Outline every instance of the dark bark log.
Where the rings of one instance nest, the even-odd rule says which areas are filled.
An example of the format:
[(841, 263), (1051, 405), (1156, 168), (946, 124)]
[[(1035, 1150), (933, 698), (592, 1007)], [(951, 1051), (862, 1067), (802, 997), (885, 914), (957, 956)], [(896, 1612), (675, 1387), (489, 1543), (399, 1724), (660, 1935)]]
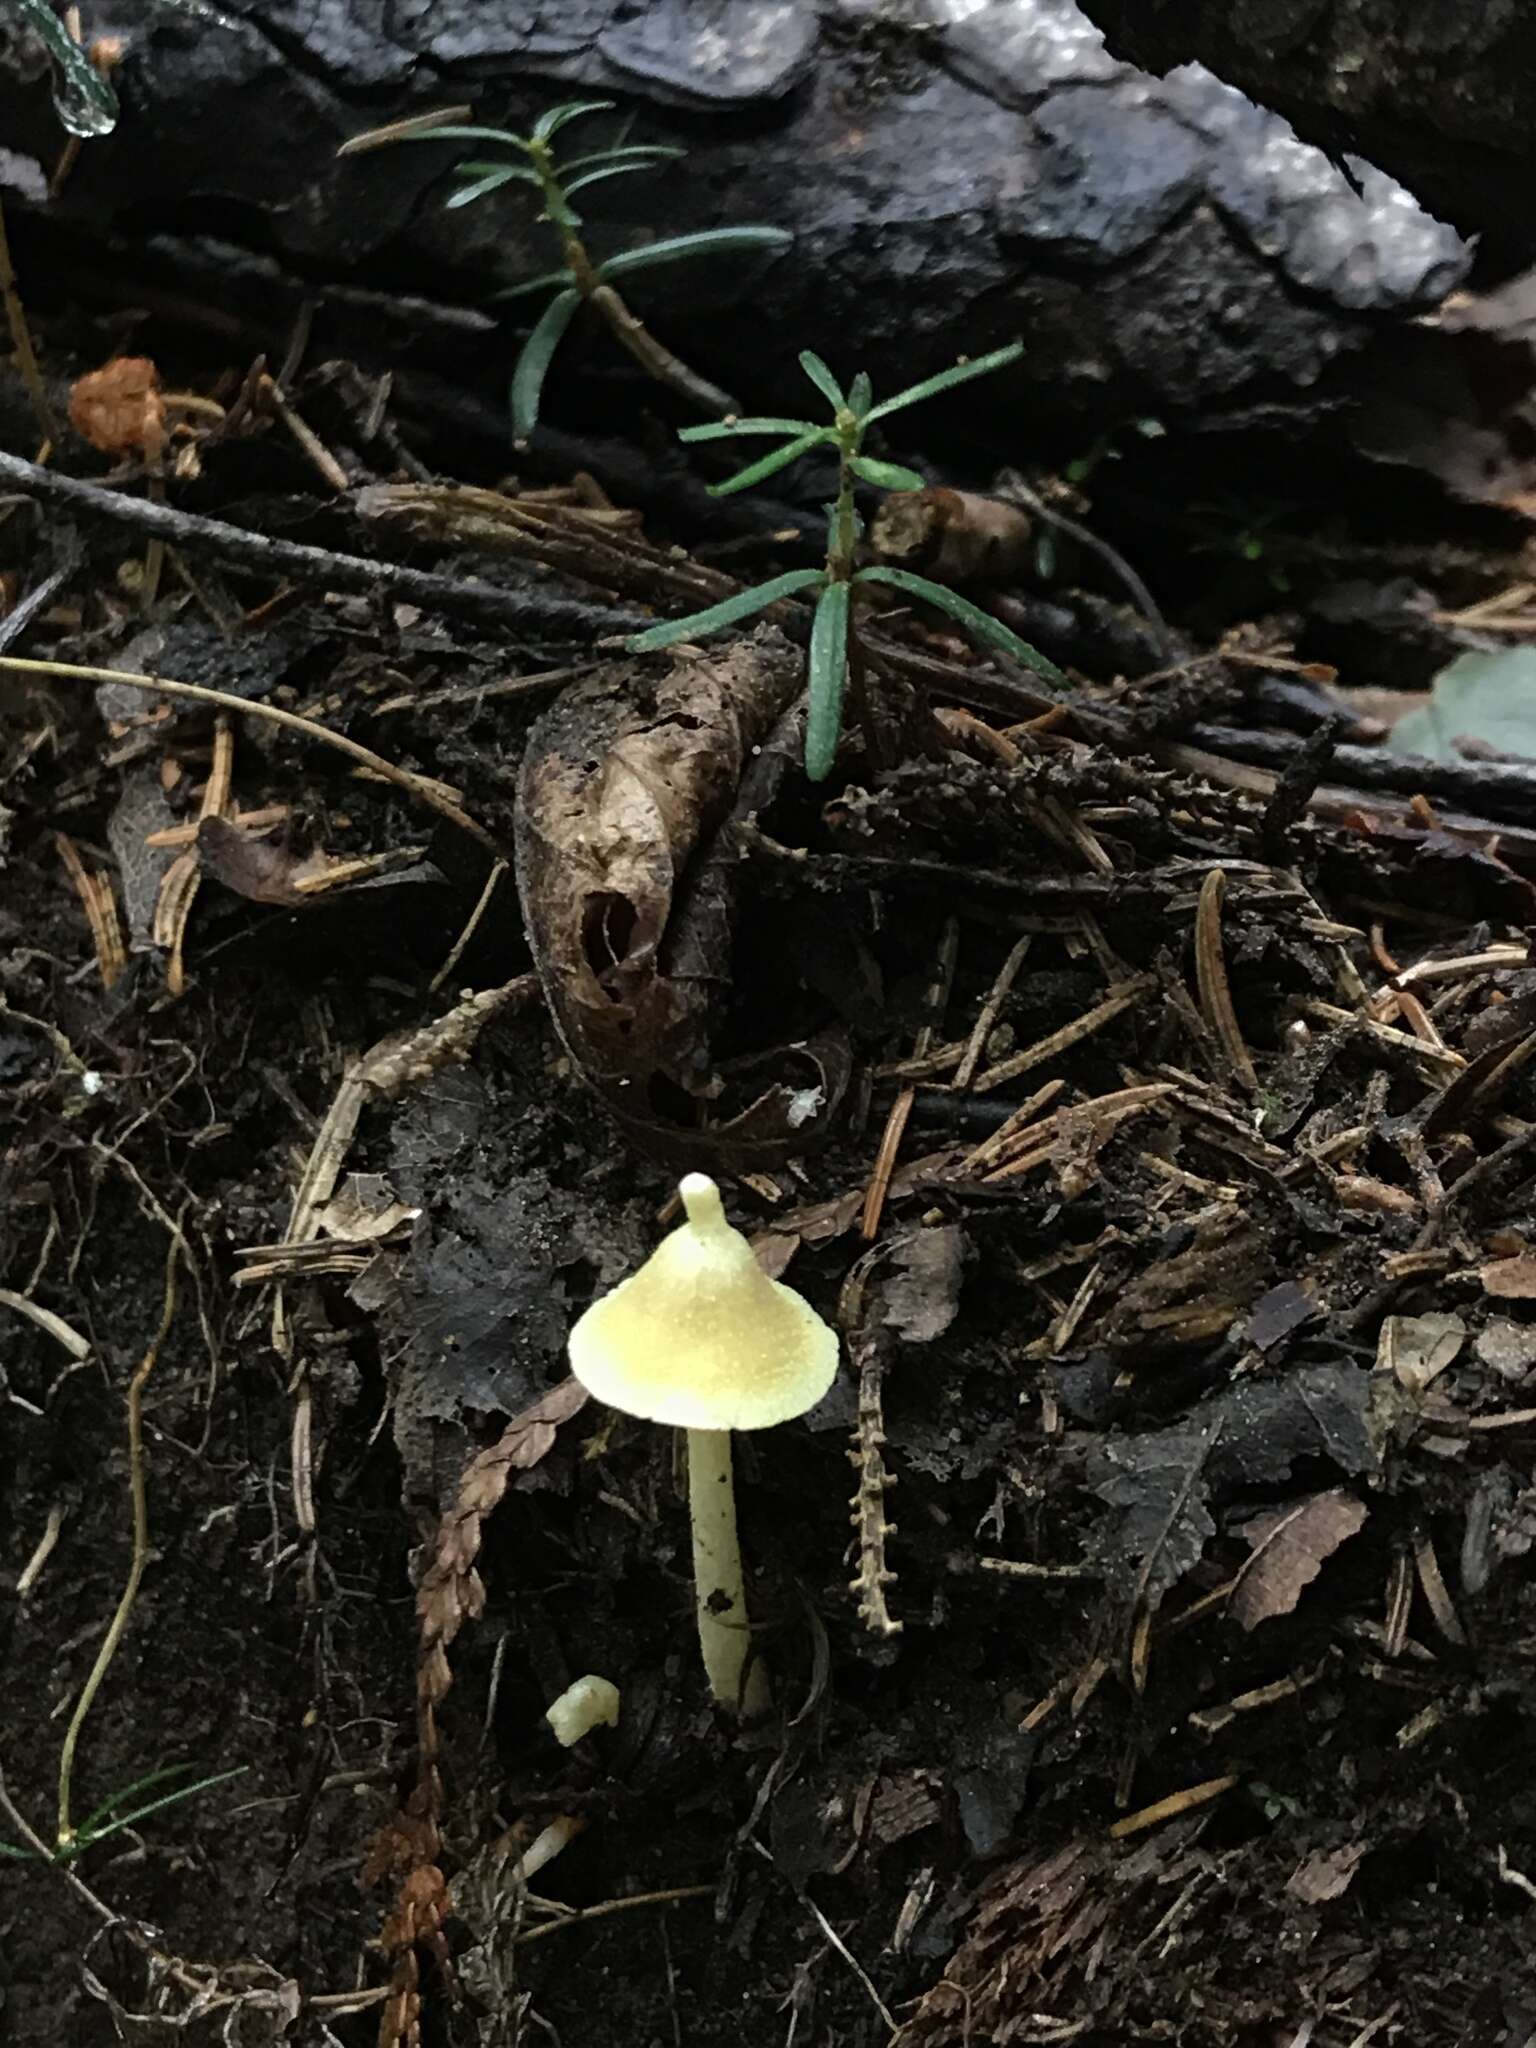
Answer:
[[(1261, 404), (1301, 415), (1327, 402), (1338, 363), (1369, 347), (1385, 316), (1433, 304), (1464, 275), (1465, 247), (1373, 173), (1359, 189), (1272, 117), (1209, 77), (1152, 82), (1111, 61), (1071, 0), (998, 0), (959, 19), (931, 0), (927, 24), (892, 26), (861, 6), (818, 8), (809, 0), (654, 0), (641, 8), (567, 0), (557, 9), (502, 0), (260, 0), (239, 20), (196, 18), (141, 0), (122, 0), (99, 25), (125, 35), (117, 131), (89, 144), (25, 245), (32, 293), (55, 245), (71, 291), (89, 289), (114, 245), (120, 282), (200, 300), (205, 315), (280, 332), (287, 307), (317, 300), (316, 345), (385, 364), (413, 360), (481, 389), (503, 383), (523, 308), (476, 310), (494, 290), (550, 267), (546, 232), (520, 198), (443, 211), (453, 144), (419, 145), (336, 161), (347, 135), (434, 104), (473, 100), (478, 118), (519, 127), (561, 98), (617, 98), (636, 138), (682, 141), (689, 162), (584, 193), (593, 244), (603, 251), (726, 222), (769, 221), (795, 232), (789, 255), (637, 275), (633, 299), (659, 336), (712, 379), (775, 409), (807, 399), (794, 356), (805, 345), (890, 387), (1023, 334), (1026, 361), (951, 411), (983, 427), (998, 458), (1016, 455), (1045, 424), (1070, 433), (1148, 412), (1246, 419)], [(60, 144), (44, 78), (22, 79), (0, 49), (0, 126), (9, 147), (51, 167)], [(606, 335), (591, 333), (557, 361), (547, 400), (553, 423), (579, 424), (578, 370), (638, 388)]]
[(1301, 135), (1332, 152), (1358, 154), (1397, 177), (1437, 214), (1468, 232), (1484, 231), (1507, 256), (1524, 260), (1536, 247), (1536, 217), (1529, 202), (1536, 163), (1536, 10), (1518, 5), (1460, 4), (1460, 0), (1083, 0), (1085, 11), (1105, 32), (1116, 55), (1155, 72), (1196, 60), (1291, 121)]

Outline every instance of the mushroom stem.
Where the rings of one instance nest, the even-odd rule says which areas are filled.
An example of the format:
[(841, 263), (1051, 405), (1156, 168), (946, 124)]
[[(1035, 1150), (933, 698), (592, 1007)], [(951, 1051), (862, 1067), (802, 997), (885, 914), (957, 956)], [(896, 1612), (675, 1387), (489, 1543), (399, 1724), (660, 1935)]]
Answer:
[(687, 1450), (698, 1629), (703, 1660), (713, 1695), (726, 1710), (749, 1718), (766, 1710), (771, 1703), (765, 1667), (759, 1658), (747, 1669), (750, 1638), (736, 1516), (730, 1431), (688, 1429)]

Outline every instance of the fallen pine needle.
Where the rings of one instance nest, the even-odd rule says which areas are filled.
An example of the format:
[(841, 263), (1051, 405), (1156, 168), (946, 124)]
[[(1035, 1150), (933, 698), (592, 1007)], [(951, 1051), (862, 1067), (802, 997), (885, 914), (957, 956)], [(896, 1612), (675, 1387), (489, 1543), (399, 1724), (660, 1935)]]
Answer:
[(1110, 1826), (1108, 1833), (1112, 1839), (1121, 1839), (1146, 1830), (1178, 1815), (1213, 1801), (1240, 1782), (1237, 1774), (1228, 1774), (1202, 1782), (1166, 1797), (1124, 1817)]

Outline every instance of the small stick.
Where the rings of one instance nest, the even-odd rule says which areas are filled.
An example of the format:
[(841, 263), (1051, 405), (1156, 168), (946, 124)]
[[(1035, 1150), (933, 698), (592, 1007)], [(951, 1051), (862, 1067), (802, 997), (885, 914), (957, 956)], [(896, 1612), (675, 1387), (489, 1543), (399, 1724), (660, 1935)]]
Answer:
[(610, 1899), (569, 1913), (513, 1936), (514, 1945), (522, 1945), (570, 1927), (631, 1909), (654, 1905), (665, 1905), (713, 1895), (717, 1888), (713, 1885), (692, 1885)]
[(337, 495), (343, 494), (350, 489), (350, 481), (337, 460), (290, 404), (277, 381), (264, 372), (259, 382), (262, 395), (326, 484)]
[(717, 418), (740, 412), (739, 402), (692, 370), (656, 340), (613, 287), (601, 283), (586, 294), (588, 303), (595, 307), (622, 346), (654, 380), (678, 394), (696, 408)]
[(1180, 1814), (1213, 1801), (1239, 1782), (1238, 1774), (1232, 1773), (1205, 1781), (1162, 1799), (1131, 1814), (1112, 1824), (1107, 1831), (1111, 1839), (1121, 1839), (1176, 1817)]
[(0, 451), (0, 484), (84, 517), (102, 519), (262, 576), (369, 596), (384, 593), (475, 624), (588, 638), (596, 633), (625, 634), (654, 622), (650, 615), (628, 608), (606, 607), (532, 590), (512, 590), (255, 533), (229, 523), (69, 477)]
[(443, 963), (429, 984), (429, 993), (435, 994), (452, 973), (483, 918), (501, 880), (509, 872), (509, 862), (499, 857), (493, 864), (479, 897), (463, 929)]

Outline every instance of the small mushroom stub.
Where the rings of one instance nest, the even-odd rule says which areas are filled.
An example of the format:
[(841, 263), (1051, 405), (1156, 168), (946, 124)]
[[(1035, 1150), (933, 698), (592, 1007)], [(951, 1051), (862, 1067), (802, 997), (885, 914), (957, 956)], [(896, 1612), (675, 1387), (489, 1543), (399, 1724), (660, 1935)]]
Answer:
[(589, 1308), (570, 1333), (569, 1355), (573, 1373), (595, 1397), (631, 1415), (686, 1429), (697, 1615), (702, 1654), (714, 1696), (728, 1711), (755, 1714), (770, 1704), (764, 1667), (747, 1659), (750, 1640), (736, 1521), (730, 1431), (768, 1427), (803, 1414), (823, 1398), (836, 1375), (838, 1336), (800, 1296), (762, 1273), (747, 1241), (725, 1218), (719, 1190), (707, 1176), (692, 1173), (679, 1184), (688, 1221), (668, 1236), (637, 1273)]
[(599, 1726), (616, 1726), (619, 1719), (621, 1697), (618, 1687), (609, 1680), (594, 1674), (588, 1674), (572, 1683), (548, 1708), (545, 1717), (557, 1741), (564, 1747), (571, 1748)]

